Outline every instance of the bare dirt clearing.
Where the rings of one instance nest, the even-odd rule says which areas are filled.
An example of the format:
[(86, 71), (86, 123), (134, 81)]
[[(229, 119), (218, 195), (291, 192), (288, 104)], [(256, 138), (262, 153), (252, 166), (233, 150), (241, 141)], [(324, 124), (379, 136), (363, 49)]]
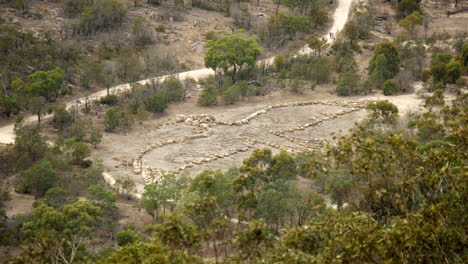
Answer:
[[(366, 113), (362, 108), (368, 100), (364, 98), (359, 100), (338, 98), (327, 92), (331, 87), (320, 87), (315, 91), (309, 91), (303, 96), (288, 95), (283, 92), (277, 92), (268, 96), (255, 98), (251, 101), (224, 108), (202, 108), (189, 101), (171, 106), (168, 110), (169, 114), (158, 121), (163, 120), (165, 124), (159, 128), (153, 121), (127, 134), (108, 134), (96, 152), (96, 157), (102, 158), (109, 172), (114, 178), (129, 177), (137, 183), (137, 193), (141, 193), (143, 185), (156, 181), (163, 173), (179, 173), (188, 172), (192, 176), (206, 169), (223, 169), (239, 166), (246, 157), (250, 156), (253, 149), (267, 147), (277, 151), (284, 149), (294, 153), (309, 149), (319, 149), (325, 141), (331, 141), (333, 132), (346, 132), (358, 121), (365, 117)], [(194, 119), (201, 114), (213, 117), (216, 121), (210, 123), (211, 127), (202, 130), (200, 121), (186, 122), (190, 114)], [(186, 115), (181, 122), (175, 122), (176, 114)], [(240, 123), (253, 113), (260, 113), (247, 121)]]

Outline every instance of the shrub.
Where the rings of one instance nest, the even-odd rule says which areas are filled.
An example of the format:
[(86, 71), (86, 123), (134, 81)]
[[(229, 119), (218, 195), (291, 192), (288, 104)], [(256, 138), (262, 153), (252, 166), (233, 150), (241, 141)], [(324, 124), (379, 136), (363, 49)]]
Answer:
[(422, 81), (425, 82), (429, 81), (429, 80), (431, 76), (431, 71), (428, 69), (424, 70), (423, 69), (421, 76)]
[(344, 73), (340, 74), (339, 80), (336, 89), (337, 94), (341, 96), (347, 96), (355, 94), (359, 93), (358, 92), (358, 77), (356, 73), (351, 71), (349, 71)]
[(379, 100), (381, 101), (373, 102), (369, 103), (366, 107), (366, 109), (372, 111), (372, 115), (376, 118), (382, 117), (384, 122), (388, 122), (391, 121), (397, 116), (398, 112), (398, 107), (387, 100)]
[(223, 92), (222, 97), (224, 103), (227, 104), (233, 104), (239, 100), (241, 95), (240, 91), (238, 90), (236, 86), (231, 86)]
[(455, 61), (448, 63), (446, 69), (446, 75), (448, 83), (456, 83), (459, 78), (460, 78), (462, 74), (463, 68), (460, 62), (456, 61)]
[(128, 225), (130, 226), (125, 227), (125, 229), (121, 231), (117, 232), (117, 234), (116, 236), (118, 245), (122, 247), (123, 246), (136, 242), (140, 240), (140, 233), (138, 233), (133, 225)]
[(237, 81), (233, 86), (235, 90), (236, 88), (239, 92), (242, 99), (243, 100), (248, 97), (254, 96), (256, 94), (256, 90), (254, 86), (248, 84), (247, 82), (243, 81)]
[(105, 115), (104, 122), (105, 127), (105, 131), (110, 132), (114, 131), (117, 127), (119, 123), (117, 115), (117, 107), (112, 107), (108, 109)]
[(162, 84), (162, 90), (166, 92), (168, 102), (175, 102), (183, 100), (185, 97), (185, 90), (182, 83), (181, 83), (179, 79), (173, 76), (169, 76), (171, 77), (165, 79)]
[(16, 183), (17, 185), (17, 190), (21, 192), (30, 193), (34, 194), (37, 197), (41, 197), (51, 188), (56, 186), (58, 182), (58, 178), (57, 174), (50, 161), (46, 159), (43, 159), (32, 167), (23, 173), (19, 175)]
[(416, 11), (420, 11), (420, 7), (419, 4), (420, 0), (404, 0), (400, 1), (397, 7), (397, 14), (399, 18), (403, 18), (411, 14)]
[(464, 45), (463, 43), (461, 55), (463, 60), (464, 66), (468, 66), (468, 43), (465, 43)]
[(447, 65), (444, 63), (442, 62), (438, 64), (431, 67), (430, 71), (435, 83), (441, 82), (445, 84), (446, 82), (447, 84)]
[(278, 72), (279, 72), (285, 68), (286, 64), (286, 59), (284, 55), (283, 54), (279, 54), (277, 55), (276, 55), (273, 62), (275, 70)]
[(399, 92), (399, 88), (395, 83), (393, 80), (387, 80), (382, 86), (382, 90), (384, 94), (384, 95), (388, 96), (389, 95), (393, 95), (398, 93)]
[(445, 63), (445, 64), (449, 63), (452, 57), (449, 53), (439, 53), (435, 55), (434, 55), (431, 61), (431, 64), (432, 66), (437, 65), (440, 63)]
[(298, 81), (300, 80), (294, 80), (290, 87), (291, 92), (295, 94), (303, 94), (304, 90), (304, 86)]
[(210, 106), (217, 105), (217, 92), (214, 86), (208, 85), (210, 86), (205, 87), (200, 96), (198, 100), (198, 104), (202, 106)]
[(112, 106), (116, 105), (118, 103), (118, 99), (117, 95), (111, 94), (100, 98), (100, 103), (103, 104), (107, 105)]
[(169, 103), (168, 97), (165, 93), (161, 92), (159, 92), (149, 97), (145, 102), (146, 110), (153, 113), (162, 112), (168, 107), (168, 103)]
[[(392, 78), (399, 72), (400, 68), (400, 60), (399, 56), (398, 51), (394, 44), (387, 41), (385, 41), (378, 44), (375, 49), (374, 54), (369, 64), (369, 74), (374, 75), (372, 74), (377, 74), (381, 75), (386, 78), (382, 81)], [(385, 63), (381, 62), (385, 60)]]
[(435, 114), (431, 113), (424, 113), (423, 116), (416, 121), (416, 126), (418, 130), (417, 133), (418, 138), (423, 141), (428, 141), (442, 138), (445, 132), (444, 126), (438, 122), (437, 122), (436, 118), (437, 118)]

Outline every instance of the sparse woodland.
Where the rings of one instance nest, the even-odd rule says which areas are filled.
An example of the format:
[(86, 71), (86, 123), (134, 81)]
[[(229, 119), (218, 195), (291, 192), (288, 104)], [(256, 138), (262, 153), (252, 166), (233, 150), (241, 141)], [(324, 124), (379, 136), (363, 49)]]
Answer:
[[(337, 0), (180, 1), (146, 0), (0, 0), (0, 126), (14, 123), (14, 143), (0, 145), (0, 263), (371, 263), (468, 263), (466, 170), (468, 155), (467, 126), (468, 32), (467, 3), (461, 0), (447, 1), (422, 0), (354, 1), (346, 24), (341, 32), (324, 37), (332, 23)], [(335, 134), (333, 139), (319, 149), (292, 154), (284, 149), (256, 148), (238, 166), (206, 170), (193, 176), (186, 172), (165, 174), (156, 182), (140, 186), (131, 175), (119, 178), (112, 184), (105, 180), (106, 165), (97, 152), (107, 135), (126, 135), (168, 115), (171, 106), (191, 103), (199, 108), (223, 111), (275, 93), (296, 98), (314, 93), (318, 88), (339, 99), (377, 96), (365, 106), (366, 116), (348, 132)], [(198, 29), (180, 29), (197, 11), (216, 17), (224, 28), (205, 32), (202, 40), (191, 45), (191, 52), (172, 52), (171, 48)], [(415, 94), (425, 110), (405, 113), (390, 99)], [(199, 63), (215, 73), (206, 78), (181, 78), (177, 73), (194, 68), (189, 63), (197, 60), (203, 54)], [(30, 197), (32, 209), (13, 215), (7, 205), (20, 196)], [(104, 90), (107, 94), (97, 100), (87, 98), (90, 93)], [(465, 19), (451, 30), (444, 30), (451, 19)], [(116, 92), (113, 87), (126, 82), (130, 88)], [(164, 79), (138, 80), (165, 75)], [(27, 116), (35, 116), (35, 122), (27, 122)], [(136, 221), (139, 216), (148, 222)]]

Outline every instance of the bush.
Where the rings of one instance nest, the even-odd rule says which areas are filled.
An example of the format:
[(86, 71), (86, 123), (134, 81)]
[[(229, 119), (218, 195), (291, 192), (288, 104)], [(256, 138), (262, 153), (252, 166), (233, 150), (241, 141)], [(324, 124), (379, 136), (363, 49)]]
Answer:
[(43, 159), (32, 167), (23, 173), (19, 175), (16, 183), (17, 189), (15, 190), (26, 193), (31, 193), (37, 197), (41, 197), (51, 188), (55, 187), (58, 183), (58, 178), (57, 174), (50, 161), (46, 159)]
[(438, 64), (441, 63), (445, 63), (445, 64), (449, 63), (452, 57), (449, 53), (439, 53), (435, 55), (434, 55), (431, 61), (431, 65), (433, 66)]
[(114, 131), (118, 126), (119, 123), (117, 113), (117, 107), (112, 107), (108, 109), (105, 115), (104, 122), (105, 127), (105, 131), (110, 132)]
[(466, 44), (463, 44), (461, 54), (463, 60), (464, 66), (468, 66), (468, 43), (464, 43)]
[[(183, 100), (185, 97), (185, 90), (182, 83), (181, 83), (179, 79), (173, 76), (169, 76), (171, 77), (165, 79), (162, 84), (162, 90), (165, 91), (165, 92), (167, 96), (167, 100), (170, 102), (175, 102)], [(163, 110), (164, 111), (165, 107)]]
[(146, 109), (147, 111), (155, 113), (162, 112), (168, 107), (168, 103), (169, 103), (168, 97), (165, 93), (161, 92), (159, 92), (149, 97), (145, 102)]
[(397, 14), (399, 18), (403, 18), (413, 13), (413, 12), (420, 11), (420, 7), (419, 4), (420, 0), (404, 0), (400, 1), (397, 7)]
[(233, 86), (234, 88), (232, 89), (237, 89), (239, 92), (242, 99), (243, 100), (246, 98), (253, 96), (256, 94), (256, 90), (254, 87), (254, 86), (248, 84), (247, 82), (243, 81), (237, 81)]
[(217, 105), (217, 92), (215, 87), (210, 85), (210, 86), (205, 87), (200, 96), (198, 100), (198, 104), (202, 106), (210, 106)]
[(387, 100), (380, 100), (382, 101), (373, 102), (369, 103), (365, 108), (371, 111), (372, 111), (372, 115), (376, 118), (382, 117), (384, 122), (388, 122), (393, 120), (398, 114), (398, 107)]
[(444, 63), (442, 62), (438, 64), (431, 67), (430, 71), (435, 83), (443, 82), (444, 84), (447, 83), (447, 65)]
[(278, 72), (282, 71), (285, 68), (286, 64), (286, 59), (284, 55), (283, 54), (280, 54), (276, 55), (273, 62), (274, 66), (274, 69)]
[(399, 92), (399, 88), (395, 83), (393, 80), (387, 80), (382, 86), (382, 90), (384, 94), (384, 95), (388, 96), (389, 95), (393, 95), (398, 93)]
[(140, 240), (140, 233), (134, 230), (136, 228), (132, 225), (128, 225), (130, 226), (125, 227), (125, 229), (121, 231), (117, 232), (117, 234), (116, 236), (118, 245), (122, 247), (123, 246), (136, 242)]
[(341, 73), (339, 79), (336, 89), (337, 94), (341, 96), (347, 96), (356, 94), (359, 92), (358, 87), (358, 77), (356, 73), (351, 71)]
[(238, 90), (236, 86), (231, 86), (223, 92), (222, 97), (224, 103), (227, 104), (233, 104), (239, 100), (241, 95), (240, 91)]
[(442, 139), (443, 135), (445, 134), (445, 130), (443, 125), (438, 122), (437, 123), (436, 117), (437, 118), (434, 114), (430, 113), (424, 113), (422, 117), (417, 120), (416, 124), (418, 131), (417, 130), (417, 135), (421, 141), (429, 141), (438, 139)]
[(378, 44), (375, 49), (374, 54), (369, 64), (369, 75), (377, 75), (382, 77), (382, 83), (387, 80), (394, 77), (398, 73), (400, 69), (400, 58), (397, 49), (393, 43), (385, 41)]
[(100, 98), (100, 103), (103, 104), (111, 106), (117, 105), (118, 101), (118, 99), (117, 95), (111, 94)]
[(461, 64), (457, 61), (454, 61), (447, 64), (447, 66), (446, 75), (448, 83), (456, 83), (457, 81), (462, 75), (463, 68)]
[(303, 85), (297, 80), (294, 80), (290, 87), (291, 92), (295, 94), (301, 94), (299, 95), (303, 94), (304, 90), (305, 90)]
[(66, 127), (70, 125), (73, 121), (73, 118), (71, 114), (66, 109), (66, 105), (62, 105), (54, 108), (53, 124), (54, 128), (55, 128), (61, 131)]
[(428, 69), (424, 70), (423, 69), (421, 76), (421, 80), (424, 82), (430, 81), (429, 80), (431, 76), (431, 71)]

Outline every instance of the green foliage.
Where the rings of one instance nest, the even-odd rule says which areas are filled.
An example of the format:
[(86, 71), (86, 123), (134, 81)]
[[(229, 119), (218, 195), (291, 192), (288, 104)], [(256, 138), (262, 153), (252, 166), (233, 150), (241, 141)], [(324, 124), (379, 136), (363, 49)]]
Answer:
[(236, 245), (240, 252), (239, 256), (240, 260), (248, 263), (261, 256), (272, 246), (273, 235), (267, 228), (265, 222), (261, 221), (253, 221), (249, 223), (246, 229), (241, 231), (236, 234)]
[(440, 82), (444, 84), (447, 83), (447, 66), (445, 63), (441, 62), (440, 63), (431, 67), (430, 70), (431, 74), (433, 78), (434, 83), (438, 83)]
[[(237, 205), (238, 209), (242, 212), (244, 217), (267, 217), (269, 224), (273, 224), (278, 228), (283, 215), (288, 209), (286, 205), (285, 200), (289, 198), (291, 194), (290, 182), (295, 180), (297, 176), (297, 166), (294, 158), (284, 151), (282, 151), (277, 155), (273, 157), (270, 149), (256, 149), (250, 157), (244, 160), (240, 170), (241, 174), (235, 177), (233, 184), (234, 191), (239, 194)], [(276, 211), (269, 211), (268, 205), (272, 205), (277, 206), (273, 202), (274, 195), (279, 195), (283, 201), (279, 206)], [(266, 205), (260, 205), (259, 198), (263, 199)]]
[(229, 211), (230, 206), (233, 205), (234, 200), (234, 196), (233, 187), (231, 183), (233, 179), (234, 175), (228, 172), (226, 173), (222, 173), (219, 171), (206, 170), (196, 176), (191, 182), (189, 187), (187, 191), (190, 193), (195, 193), (202, 197), (212, 197), (215, 199), (214, 201), (218, 208), (227, 215)]
[(136, 185), (134, 181), (128, 177), (124, 178), (121, 178), (117, 179), (114, 185), (115, 189), (117, 190), (118, 194), (123, 196), (124, 197), (128, 200), (132, 199), (131, 198)]
[(319, 83), (323, 83), (328, 81), (332, 70), (332, 64), (331, 60), (327, 57), (323, 56), (314, 56), (309, 58), (303, 57), (299, 57), (291, 60), (290, 66), (289, 71), (290, 69), (289, 77), (293, 79), (313, 80)]
[(163, 263), (172, 264), (196, 264), (203, 263), (200, 258), (186, 251), (180, 250), (176, 250), (162, 244), (160, 240), (156, 238), (152, 238), (147, 241), (143, 242), (128, 244), (123, 247), (119, 248), (119, 250), (102, 261), (98, 262), (104, 264), (122, 264), (120, 263), (137, 264)]
[(121, 1), (113, 0), (80, 0), (76, 1), (72, 0), (67, 0), (65, 10), (70, 16), (81, 15), (78, 23), (72, 25), (72, 29), (76, 34), (85, 35), (90, 35), (97, 32), (107, 30), (116, 27), (122, 23), (126, 15), (126, 9)]
[(96, 184), (94, 185), (90, 185), (87, 190), (88, 191), (87, 198), (93, 205), (100, 207), (103, 212), (107, 213), (111, 213), (117, 209), (115, 204), (116, 200), (116, 195), (115, 195), (110, 191), (105, 190), (105, 188), (100, 184)]
[(400, 0), (397, 6), (397, 14), (399, 18), (403, 18), (413, 13), (414, 12), (418, 12), (420, 11), (420, 7), (419, 4), (420, 0), (402, 0), (401, 2)]
[(394, 77), (394, 75), (390, 70), (388, 66), (388, 62), (386, 58), (382, 53), (381, 55), (380, 55), (376, 58), (375, 63), (375, 67), (373, 72), (371, 76), (373, 81), (376, 82), (377, 87), (381, 87), (382, 84), (386, 81), (393, 77)]
[(305, 89), (304, 88), (303, 84), (298, 80), (293, 80), (291, 84), (290, 85), (290, 91), (295, 94), (299, 94), (299, 95), (303, 94)]
[(310, 48), (314, 50), (316, 56), (318, 55), (320, 56), (322, 52), (327, 46), (327, 41), (324, 39), (322, 39), (314, 35), (311, 35), (307, 40), (307, 42)]
[(386, 95), (393, 95), (397, 94), (400, 90), (399, 88), (393, 80), (387, 80), (382, 86), (382, 90), (385, 96)]
[(160, 210), (165, 214), (168, 209), (172, 211), (176, 202), (180, 200), (180, 197), (182, 189), (185, 188), (186, 182), (185, 184), (186, 179), (183, 177), (176, 179), (175, 175), (171, 174), (165, 174), (162, 178), (158, 183), (156, 183), (145, 185), (143, 195), (142, 193), (141, 201), (143, 209), (154, 218), (158, 217)]
[(351, 44), (352, 45), (354, 41), (355, 41), (359, 38), (360, 34), (360, 26), (356, 23), (352, 21), (349, 22), (345, 24), (344, 31), (345, 35), (349, 40)]
[(73, 149), (71, 155), (73, 164), (79, 165), (83, 164), (85, 160), (91, 153), (90, 149), (89, 149), (88, 145), (84, 144), (85, 143), (78, 142), (73, 145)]
[(437, 140), (442, 139), (445, 133), (445, 129), (443, 124), (439, 123), (437, 115), (432, 113), (425, 113), (420, 117), (416, 120), (417, 134), (418, 137), (421, 141), (426, 142), (433, 140)]
[(23, 243), (25, 250), (20, 257), (23, 262), (32, 263), (58, 263), (59, 260), (67, 263), (84, 261), (80, 257), (84, 249), (82, 241), (89, 236), (92, 230), (100, 222), (100, 209), (86, 202), (79, 201), (72, 204), (66, 205), (57, 209), (42, 204), (35, 208), (34, 213), (30, 219), (24, 225), (24, 230), (25, 240)]
[(286, 58), (283, 54), (279, 54), (277, 55), (276, 55), (273, 62), (275, 70), (278, 72), (282, 71), (286, 66)]
[(17, 98), (10, 97), (2, 94), (1, 96), (0, 94), (0, 112), (7, 117), (10, 117), (12, 113), (13, 114), (17, 114), (19, 112), (20, 108), (20, 107), (16, 99)]
[(148, 226), (148, 230), (154, 231), (156, 237), (160, 239), (162, 243), (168, 246), (172, 249), (178, 250), (189, 249), (198, 247), (200, 240), (199, 234), (197, 229), (195, 225), (186, 223), (179, 215), (172, 214), (164, 217), (163, 222), (160, 224), (153, 226)]
[(53, 70), (49, 71), (38, 71), (30, 75), (29, 75), (25, 89), (33, 96), (41, 96), (49, 100), (55, 100), (58, 96), (62, 94), (63, 90), (64, 72), (61, 68), (58, 67)]
[(39, 127), (34, 125), (24, 125), (21, 118), (15, 123), (15, 127), (14, 129), (16, 137), (15, 138), (14, 148), (17, 153), (23, 154), (27, 154), (31, 161), (37, 161), (43, 157), (48, 148), (46, 143), (47, 137), (41, 135)]
[(211, 85), (207, 85), (203, 90), (198, 100), (198, 104), (202, 106), (210, 106), (217, 105), (217, 92), (215, 87)]
[(104, 121), (105, 129), (106, 132), (112, 132), (116, 130), (118, 128), (126, 128), (131, 126), (134, 120), (132, 115), (128, 112), (123, 109), (119, 106), (113, 106), (108, 109), (104, 117)]
[(66, 110), (66, 105), (61, 105), (54, 108), (54, 113), (53, 120), (54, 128), (58, 129), (59, 131), (63, 131), (63, 129), (70, 125), (73, 121), (73, 117), (72, 117), (71, 113)]
[(103, 104), (111, 106), (113, 106), (117, 105), (119, 101), (117, 95), (113, 94), (109, 94), (111, 95), (107, 95), (100, 98), (100, 103)]
[(227, 89), (222, 93), (222, 98), (224, 103), (230, 105), (228, 104), (233, 104), (239, 100), (241, 96), (241, 91), (237, 88), (238, 87), (233, 85)]
[(464, 43), (462, 47), (461, 55), (463, 60), (464, 65), (465, 67), (468, 66), (468, 43)]
[[(152, 36), (152, 30), (151, 32), (150, 27), (151, 25), (142, 17), (137, 17), (133, 22), (132, 26), (131, 27), (132, 38), (135, 45), (140, 46), (144, 46), (151, 43), (153, 41)], [(158, 27), (155, 28), (158, 29)]]
[(169, 100), (168, 96), (164, 93), (160, 92), (153, 95), (146, 99), (145, 98), (145, 102), (146, 110), (150, 112), (156, 113), (160, 113), (164, 111), (168, 106)]
[(365, 108), (371, 111), (372, 111), (372, 115), (376, 118), (378, 118), (382, 117), (384, 122), (388, 122), (395, 118), (397, 116), (398, 112), (398, 107), (387, 100), (379, 100), (381, 101), (373, 102), (369, 103)]
[(351, 71), (347, 71), (347, 72), (340, 73), (339, 78), (339, 80), (336, 89), (337, 94), (341, 96), (346, 96), (358, 94), (360, 92), (359, 85), (359, 81), (358, 76), (355, 72)]
[(174, 76), (170, 76), (170, 77), (164, 79), (163, 83), (161, 84), (161, 88), (164, 93), (167, 97), (168, 102), (176, 102), (185, 99), (185, 90), (180, 80)]
[(423, 17), (421, 13), (417, 11), (416, 11), (409, 15), (407, 16), (399, 22), (399, 25), (408, 31), (409, 33), (414, 35), (418, 26), (422, 26), (423, 24)]
[(221, 69), (224, 74), (231, 70), (231, 77), (233, 82), (237, 81), (239, 73), (243, 71), (245, 67), (254, 68), (256, 59), (260, 53), (260, 49), (255, 39), (251, 38), (246, 38), (237, 34), (227, 36), (223, 36), (215, 40), (211, 40), (205, 45), (208, 49), (205, 56), (205, 66), (217, 71)]
[(61, 187), (54, 187), (49, 189), (48, 189), (44, 196), (44, 202), (49, 206), (56, 208), (69, 204), (70, 204), (76, 201), (76, 199), (69, 194), (66, 190)]
[(311, 26), (311, 22), (310, 18), (305, 16), (285, 15), (281, 13), (270, 17), (268, 21), (268, 27), (269, 31), (274, 39), (280, 38), (284, 38), (284, 34), (288, 36), (291, 41), (297, 33), (309, 33)]
[(436, 106), (444, 106), (445, 102), (444, 98), (444, 94), (443, 90), (439, 89), (438, 89), (434, 91), (433, 95), (429, 96), (425, 99), (425, 103), (424, 107), (428, 108), (430, 112), (431, 110), (432, 112), (432, 108)]
[(101, 130), (95, 128), (91, 130), (89, 141), (94, 147), (95, 149), (99, 143), (100, 145), (103, 136)]
[(447, 79), (448, 83), (456, 83), (458, 79), (462, 76), (463, 68), (463, 67), (460, 62), (456, 61), (451, 61), (453, 62), (448, 63), (446, 69)]
[(431, 62), (431, 66), (434, 66), (439, 64), (440, 63), (444, 63), (446, 64), (450, 62), (452, 58), (451, 54), (449, 53), (436, 53), (432, 58)]
[(27, 193), (31, 193), (37, 197), (41, 197), (51, 188), (55, 187), (58, 183), (58, 177), (56, 172), (49, 160), (43, 159), (37, 163), (32, 167), (18, 176), (16, 184), (16, 189), (21, 192)]
[(122, 247), (123, 246), (134, 243), (140, 241), (141, 237), (141, 235), (139, 232), (135, 231), (135, 226), (131, 225), (127, 225), (124, 229), (116, 233), (117, 244)]
[(105, 127), (105, 131), (107, 132), (111, 132), (115, 130), (118, 126), (119, 121), (117, 115), (117, 109), (116, 107), (112, 107), (108, 109), (105, 115), (104, 121)]
[(395, 45), (387, 41), (385, 41), (380, 43), (375, 47), (374, 54), (369, 63), (369, 75), (376, 75), (380, 78), (382, 83), (389, 79), (394, 77), (398, 73), (400, 69), (400, 60), (397, 48), (396, 49)]

